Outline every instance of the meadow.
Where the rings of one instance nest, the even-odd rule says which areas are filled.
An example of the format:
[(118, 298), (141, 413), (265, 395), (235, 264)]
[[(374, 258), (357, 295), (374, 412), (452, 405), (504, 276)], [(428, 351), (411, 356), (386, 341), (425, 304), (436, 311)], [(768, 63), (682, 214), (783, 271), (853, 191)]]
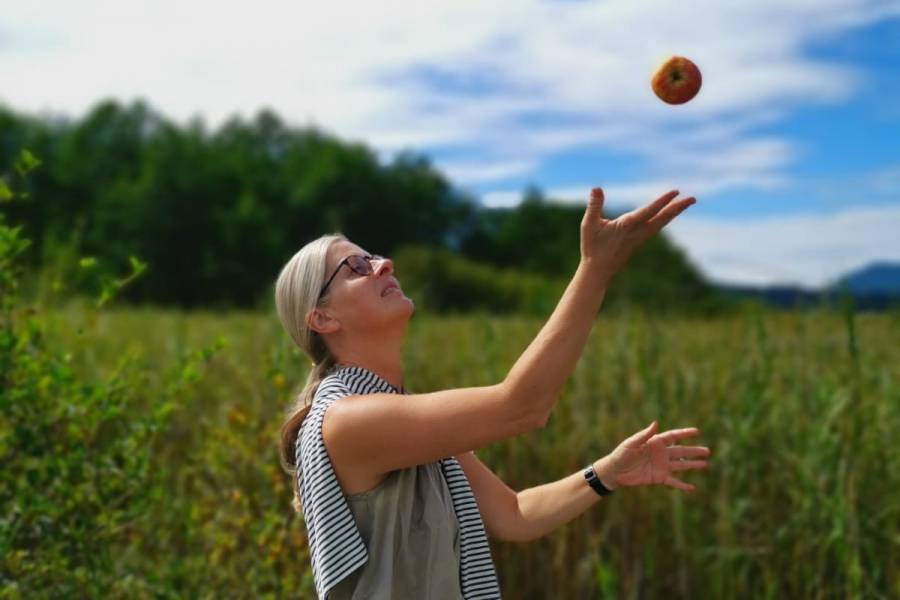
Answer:
[[(622, 312), (598, 317), (586, 348), (545, 428), (477, 451), (478, 457), (517, 491), (569, 475), (610, 450), (623, 438), (657, 418), (661, 427), (699, 426), (699, 442), (712, 448), (710, 471), (685, 475), (699, 490), (690, 496), (668, 488), (623, 489), (547, 537), (524, 544), (490, 541), (504, 598), (824, 598), (900, 597), (900, 313), (860, 314), (830, 310), (778, 312), (749, 305), (733, 315), (705, 319)], [(71, 302), (45, 310), (38, 338), (56, 366), (18, 401), (44, 398), (44, 410), (62, 410), (47, 427), (54, 439), (45, 446), (19, 422), (0, 439), (0, 455), (10, 459), (0, 492), (5, 522), (0, 569), (0, 597), (315, 598), (302, 518), (292, 512), (290, 482), (277, 461), (276, 438), (290, 394), (305, 381), (309, 361), (292, 347), (273, 312), (197, 312), (113, 306), (99, 310), (89, 303)], [(405, 383), (412, 392), (495, 383), (502, 378), (544, 323), (540, 318), (478, 314), (440, 316), (417, 310), (410, 322), (404, 351)], [(52, 391), (57, 380), (93, 390), (115, 388), (118, 404), (95, 401), (60, 408)], [(113, 460), (97, 449), (130, 439)], [(93, 429), (78, 429), (100, 411), (110, 413)], [(124, 492), (104, 492), (104, 482), (118, 482)]]

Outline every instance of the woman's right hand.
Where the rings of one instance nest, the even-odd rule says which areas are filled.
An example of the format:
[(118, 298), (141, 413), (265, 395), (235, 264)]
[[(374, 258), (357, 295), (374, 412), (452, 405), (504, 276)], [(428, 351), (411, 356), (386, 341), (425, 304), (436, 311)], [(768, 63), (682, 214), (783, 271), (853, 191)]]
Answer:
[(634, 434), (618, 445), (613, 452), (595, 462), (593, 466), (598, 477), (609, 490), (622, 486), (633, 486), (661, 484), (685, 491), (694, 491), (695, 486), (684, 482), (674, 476), (675, 472), (708, 468), (709, 448), (704, 446), (683, 446), (676, 444), (679, 440), (699, 434), (699, 430), (693, 427), (671, 430), (657, 434), (658, 424), (654, 420), (647, 428)]
[(673, 201), (678, 194), (678, 190), (673, 190), (661, 196), (651, 203), (624, 214), (613, 220), (605, 219), (602, 214), (604, 196), (601, 188), (593, 188), (586, 211), (581, 223), (581, 261), (593, 271), (599, 272), (610, 278), (625, 264), (637, 248), (689, 206), (697, 202), (693, 196)]

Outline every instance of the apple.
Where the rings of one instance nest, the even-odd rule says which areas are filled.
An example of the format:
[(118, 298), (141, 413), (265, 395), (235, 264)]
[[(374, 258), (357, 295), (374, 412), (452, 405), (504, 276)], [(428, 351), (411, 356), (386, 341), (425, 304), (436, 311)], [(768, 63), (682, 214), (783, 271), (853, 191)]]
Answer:
[(651, 86), (655, 94), (663, 101), (670, 104), (683, 104), (692, 99), (700, 89), (702, 80), (699, 68), (689, 59), (679, 56), (672, 56), (662, 62), (653, 75), (651, 81)]

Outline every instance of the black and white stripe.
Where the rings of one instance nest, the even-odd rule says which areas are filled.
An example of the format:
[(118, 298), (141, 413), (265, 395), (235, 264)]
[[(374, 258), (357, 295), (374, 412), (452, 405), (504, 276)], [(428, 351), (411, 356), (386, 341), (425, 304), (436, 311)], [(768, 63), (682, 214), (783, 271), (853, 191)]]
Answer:
[(467, 599), (489, 599), (500, 598), (500, 592), (482, 519), (469, 483), (462, 468), (456, 458), (452, 456), (439, 461), (450, 491), (460, 530), (460, 551), (461, 555), (460, 580), (463, 597)]
[[(390, 393), (407, 393), (392, 386), (376, 374), (361, 367), (339, 367), (322, 381), (315, 395), (312, 407), (301, 427), (296, 446), (296, 460), (301, 502), (308, 535), (309, 549), (317, 593), (323, 600), (336, 584), (367, 561), (368, 554), (326, 452), (321, 432), (325, 409), (337, 399), (351, 394)], [(460, 531), (460, 585), (464, 599), (500, 599), (500, 592), (482, 519), (469, 483), (462, 468), (454, 456), (439, 461), (450, 492)]]

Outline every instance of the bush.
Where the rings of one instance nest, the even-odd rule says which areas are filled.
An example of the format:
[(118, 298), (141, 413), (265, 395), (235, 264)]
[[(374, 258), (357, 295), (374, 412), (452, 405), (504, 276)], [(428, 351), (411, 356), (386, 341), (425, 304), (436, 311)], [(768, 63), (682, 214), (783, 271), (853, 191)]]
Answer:
[(417, 305), (430, 311), (446, 313), (477, 311), (499, 314), (520, 313), (536, 315), (549, 314), (559, 299), (565, 287), (565, 282), (543, 275), (528, 274), (514, 269), (503, 269), (467, 260), (447, 250), (412, 246), (406, 246), (397, 251), (394, 256), (397, 275), (405, 292)]
[[(122, 355), (108, 376), (97, 382), (80, 381), (72, 371), (73, 350), (56, 348), (48, 343), (48, 324), (40, 308), (27, 305), (18, 292), (22, 269), (18, 261), (29, 242), (21, 237), (21, 228), (9, 226), (0, 213), (0, 303), (3, 313), (0, 323), (0, 462), (0, 557), (0, 597), (133, 595), (158, 593), (150, 579), (137, 577), (141, 535), (154, 527), (145, 518), (163, 495), (160, 473), (150, 467), (154, 439), (178, 404), (184, 389), (199, 378), (198, 364), (211, 358), (215, 348), (191, 354), (165, 380), (164, 395), (149, 397), (143, 393), (150, 374), (139, 369), (132, 355)], [(103, 305), (143, 270), (143, 263), (133, 258), (130, 276), (103, 281), (97, 305)], [(39, 164), (25, 151), (15, 166), (19, 178)], [(4, 180), (5, 201), (17, 200)]]

